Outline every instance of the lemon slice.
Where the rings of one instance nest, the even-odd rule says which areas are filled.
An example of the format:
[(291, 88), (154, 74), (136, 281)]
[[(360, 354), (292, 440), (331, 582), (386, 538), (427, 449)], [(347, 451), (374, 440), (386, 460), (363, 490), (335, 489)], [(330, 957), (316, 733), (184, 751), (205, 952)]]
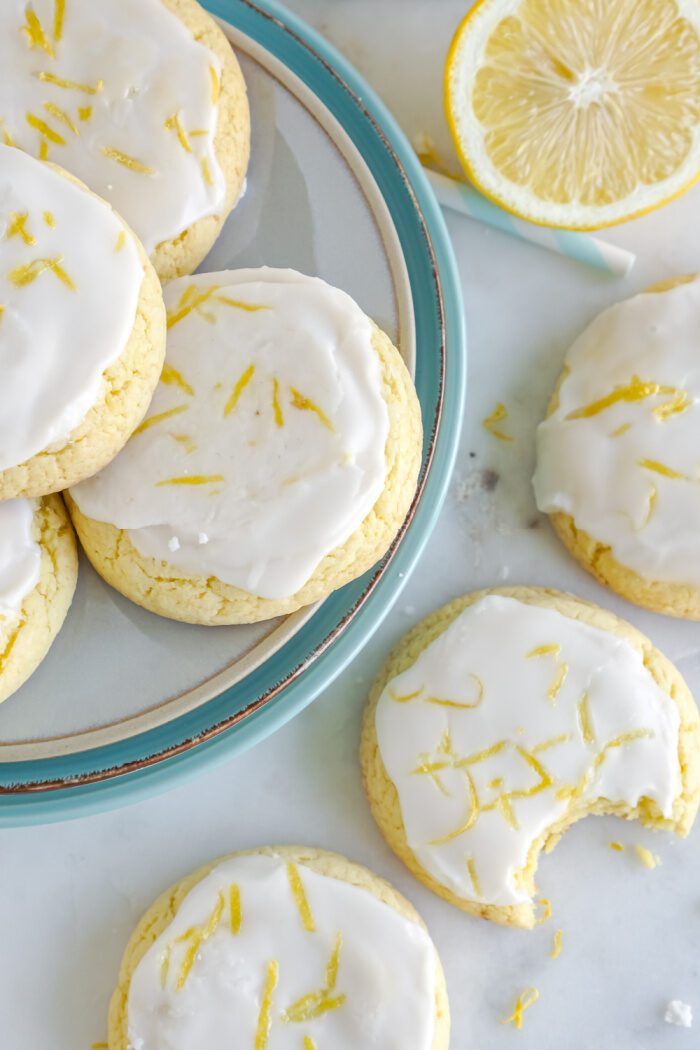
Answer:
[(448, 55), (445, 82), (447, 117), (460, 157), (471, 180), (486, 194), (506, 209), (533, 222), (575, 229), (595, 228), (622, 221), (656, 208), (686, 190), (700, 175), (700, 0), (479, 0), (459, 26)]

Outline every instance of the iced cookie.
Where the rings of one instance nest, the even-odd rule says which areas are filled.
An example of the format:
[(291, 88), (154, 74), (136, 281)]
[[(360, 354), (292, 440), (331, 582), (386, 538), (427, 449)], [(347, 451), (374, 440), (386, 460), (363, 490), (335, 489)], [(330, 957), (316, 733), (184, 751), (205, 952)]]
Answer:
[(192, 272), (209, 250), (243, 187), (249, 152), (249, 113), (244, 79), (230, 45), (212, 18), (192, 0), (6, 0), (0, 7), (0, 140), (68, 169), (113, 206), (137, 233), (162, 280)]
[(364, 718), (361, 748), (362, 773), (373, 814), (390, 847), (429, 888), (463, 910), (504, 924), (529, 928), (535, 924), (534, 877), (540, 851), (551, 849), (571, 823), (589, 814), (614, 814), (686, 836), (694, 819), (700, 795), (700, 727), (696, 705), (679, 672), (639, 632), (609, 612), (560, 592), (525, 587), (474, 593), (450, 603), (417, 625), (397, 646), (376, 680)]
[(5, 700), (21, 686), (43, 660), (62, 625), (71, 603), (77, 579), (78, 564), (75, 539), (68, 515), (60, 496), (52, 495), (39, 500), (13, 500), (0, 503), (0, 701)]
[(700, 620), (700, 330), (700, 278), (678, 278), (611, 307), (595, 319), (571, 347), (547, 416), (537, 431), (537, 467), (533, 483), (539, 509), (549, 514), (556, 532), (577, 560), (601, 582), (633, 602), (662, 613)]
[(289, 270), (261, 269), (205, 274), (171, 283), (165, 289), (169, 328), (166, 364), (149, 413), (119, 457), (102, 473), (71, 491), (70, 509), (81, 541), (96, 570), (113, 586), (143, 607), (170, 618), (205, 624), (252, 622), (291, 612), (321, 598), (367, 571), (387, 550), (401, 527), (414, 494), (421, 453), (421, 420), (415, 390), (398, 351), (349, 296), (319, 280)]
[(108, 204), (93, 195), (71, 176), (16, 149), (0, 144), (0, 500), (38, 496), (66, 488), (101, 469), (117, 453), (146, 412), (162, 367), (165, 344), (165, 316), (159, 281), (140, 244)]
[(437, 953), (416, 911), (386, 881), (336, 854), (294, 846), (233, 854), (202, 869), (166, 892), (143, 917), (127, 946), (109, 1016), (109, 1050), (166, 1047), (170, 1050), (251, 1048), (261, 1050), (448, 1050), (449, 1012), (443, 974)]

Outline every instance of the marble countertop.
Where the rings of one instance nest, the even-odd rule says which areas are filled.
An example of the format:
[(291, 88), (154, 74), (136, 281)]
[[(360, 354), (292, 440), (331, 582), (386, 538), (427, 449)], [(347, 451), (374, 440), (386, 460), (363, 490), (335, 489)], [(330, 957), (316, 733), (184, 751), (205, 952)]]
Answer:
[[(447, 505), (423, 559), (392, 614), (365, 651), (333, 687), (299, 717), (255, 749), (175, 791), (128, 808), (60, 825), (0, 832), (0, 1047), (4, 1050), (84, 1050), (105, 1037), (105, 1015), (123, 947), (138, 917), (164, 887), (218, 854), (263, 843), (298, 842), (337, 850), (387, 876), (416, 904), (426, 920), (444, 961), (451, 1003), (454, 1050), (521, 1048), (648, 1050), (695, 1045), (698, 1037), (663, 1023), (664, 1006), (675, 997), (700, 1007), (697, 938), (700, 927), (700, 832), (683, 843), (605, 818), (583, 821), (540, 866), (539, 890), (553, 902), (554, 918), (531, 933), (503, 929), (468, 918), (430, 894), (393, 858), (370, 818), (359, 781), (357, 755), (359, 721), (370, 680), (389, 648), (405, 630), (436, 606), (467, 590), (504, 583), (536, 583), (570, 590), (614, 609), (648, 634), (678, 665), (692, 687), (700, 690), (700, 627), (644, 613), (609, 595), (573, 564), (535, 509), (529, 481), (533, 466), (533, 436), (568, 344), (600, 308), (663, 277), (700, 269), (700, 186), (665, 209), (608, 233), (609, 239), (637, 251), (638, 263), (628, 278), (614, 280), (454, 215), (447, 215), (465, 295), (470, 352), (470, 376), (462, 446)], [(377, 89), (409, 135), (427, 131), (444, 150), (450, 149), (441, 106), (441, 70), (451, 33), (464, 11), (464, 0), (292, 0), (290, 5), (337, 45)], [(531, 984), (541, 991), (519, 1034), (498, 1022), (512, 1011), (517, 993)], [(494, 441), (480, 425), (498, 400), (508, 405), (512, 444)], [(650, 872), (630, 852), (614, 853), (606, 845), (612, 839), (654, 846), (664, 863)], [(563, 929), (563, 952), (550, 961), (553, 931)]]

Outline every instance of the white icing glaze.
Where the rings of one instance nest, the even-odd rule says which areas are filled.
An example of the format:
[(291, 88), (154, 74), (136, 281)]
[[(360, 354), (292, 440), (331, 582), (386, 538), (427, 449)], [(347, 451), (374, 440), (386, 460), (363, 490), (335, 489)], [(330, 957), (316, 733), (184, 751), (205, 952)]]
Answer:
[[(436, 967), (434, 949), (426, 931), (378, 900), (368, 891), (300, 866), (296, 868), (312, 918), (313, 932), (305, 927), (290, 884), (286, 863), (277, 857), (255, 855), (231, 859), (220, 864), (188, 893), (171, 923), (144, 955), (131, 978), (128, 1000), (128, 1031), (131, 1047), (153, 1050), (158, 1046), (170, 1050), (228, 1050), (261, 1046), (268, 1050), (302, 1050), (305, 1046), (342, 1050), (431, 1050), (434, 1035)], [(181, 988), (177, 987), (191, 939), (176, 940), (192, 930), (205, 928), (222, 898), (224, 906), (214, 932), (201, 943), (194, 962)], [(326, 999), (335, 1005), (306, 1020), (285, 1018), (293, 1003), (327, 988)], [(277, 979), (269, 1004), (269, 1037), (264, 1042), (256, 1040), (270, 963), (277, 965)], [(232, 931), (230, 886), (237, 887), (240, 910), (239, 932)], [(327, 980), (328, 966), (339, 942), (336, 980)], [(163, 968), (168, 958), (164, 988)]]
[[(612, 549), (614, 559), (648, 579), (700, 586), (700, 283), (697, 279), (665, 292), (642, 294), (617, 304), (598, 316), (576, 341), (565, 359), (570, 372), (561, 385), (557, 410), (538, 427), (535, 493), (539, 509), (548, 513), (562, 511), (573, 517), (577, 527)], [(598, 403), (612, 395), (634, 397), (648, 391), (648, 396), (633, 400), (621, 400), (600, 409)], [(643, 384), (655, 384), (666, 389), (656, 392), (633, 385), (635, 378)], [(571, 419), (584, 408), (595, 414)], [(673, 477), (659, 471), (660, 466), (683, 476)]]
[(0, 502), (0, 652), (2, 652), (19, 620), (23, 601), (36, 585), (40, 579), (41, 548), (32, 535), (36, 505), (34, 501), (21, 499)]
[[(143, 430), (137, 431), (117, 458), (99, 474), (71, 492), (83, 514), (127, 530), (137, 550), (198, 575), (213, 576), (264, 598), (290, 597), (307, 581), (325, 554), (344, 542), (359, 526), (382, 492), (386, 474), (385, 445), (389, 426), (379, 361), (371, 343), (371, 324), (357, 305), (344, 293), (320, 281), (288, 270), (262, 269), (200, 275), (170, 283), (164, 290), (170, 321), (165, 370)], [(197, 295), (201, 305), (183, 316), (182, 298)], [(166, 483), (181, 478), (215, 479), (198, 484)], [(230, 302), (265, 307), (251, 312)], [(301, 407), (300, 396), (311, 401), (317, 410)]]
[[(0, 398), (0, 470), (14, 466), (49, 447), (60, 447), (100, 396), (103, 372), (122, 354), (135, 321), (143, 269), (133, 237), (124, 235), (122, 223), (109, 207), (46, 166), (18, 150), (0, 144)], [(13, 232), (18, 216), (26, 216), (21, 232)], [(58, 269), (44, 268), (52, 260)], [(120, 235), (124, 243), (116, 250)]]
[[(572, 800), (556, 793), (581, 784), (583, 802), (604, 798), (634, 807), (642, 797), (652, 798), (667, 817), (680, 790), (678, 747), (679, 718), (676, 706), (660, 689), (631, 645), (609, 632), (574, 621), (560, 613), (501, 596), (486, 596), (463, 611), (408, 669), (387, 684), (376, 709), (376, 728), (381, 758), (397, 790), (408, 843), (423, 868), (459, 896), (499, 905), (515, 904), (529, 899), (513, 875), (525, 866), (531, 844), (566, 812)], [(607, 748), (604, 759), (596, 765), (596, 757), (621, 736), (643, 730), (652, 733)], [(509, 792), (526, 792), (541, 784), (545, 787), (528, 797), (508, 796), (505, 807), (495, 799)], [(581, 718), (579, 704), (587, 694), (588, 722)], [(436, 843), (469, 823), (473, 826), (442, 843)], [(472, 778), (479, 806), (473, 806), (468, 773)], [(478, 705), (467, 710), (435, 701)], [(559, 646), (559, 651), (533, 654), (542, 647)], [(539, 746), (563, 736), (567, 738), (538, 751)], [(478, 882), (475, 888), (468, 865), (471, 860)], [(498, 744), (493, 754), (477, 756)], [(415, 695), (402, 703), (393, 698)]]
[[(219, 107), (214, 102), (222, 64), (208, 48), (196, 41), (180, 20), (159, 0), (64, 0), (62, 27), (56, 26), (62, 0), (3, 0), (0, 10), (0, 135), (36, 156), (48, 148), (48, 158), (73, 172), (121, 213), (150, 252), (162, 241), (172, 239), (199, 219), (218, 212), (226, 197), (225, 180), (213, 150)], [(134, 170), (102, 152), (113, 149), (137, 161), (145, 170)], [(26, 28), (28, 8), (33, 11), (40, 25), (33, 45)], [(52, 80), (40, 79), (40, 73), (79, 86), (66, 88)], [(28, 123), (28, 114), (41, 120), (50, 130)]]

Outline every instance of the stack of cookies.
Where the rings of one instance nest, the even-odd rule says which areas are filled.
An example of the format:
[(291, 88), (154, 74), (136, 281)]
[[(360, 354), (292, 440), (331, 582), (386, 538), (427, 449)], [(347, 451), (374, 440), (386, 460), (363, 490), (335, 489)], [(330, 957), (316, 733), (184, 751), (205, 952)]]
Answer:
[(422, 443), (420, 412), (413, 385), (399, 353), (388, 338), (346, 294), (311, 276), (267, 268), (189, 276), (205, 257), (244, 190), (251, 134), (248, 101), (241, 69), (220, 28), (193, 0), (49, 0), (39, 5), (7, 4), (0, 15), (0, 53), (6, 87), (0, 89), (0, 535), (0, 699), (10, 696), (43, 659), (69, 608), (78, 575), (74, 528), (92, 564), (110, 585), (156, 614), (201, 625), (248, 623), (288, 613), (318, 600), (366, 571), (384, 554), (397, 534), (415, 493)]

